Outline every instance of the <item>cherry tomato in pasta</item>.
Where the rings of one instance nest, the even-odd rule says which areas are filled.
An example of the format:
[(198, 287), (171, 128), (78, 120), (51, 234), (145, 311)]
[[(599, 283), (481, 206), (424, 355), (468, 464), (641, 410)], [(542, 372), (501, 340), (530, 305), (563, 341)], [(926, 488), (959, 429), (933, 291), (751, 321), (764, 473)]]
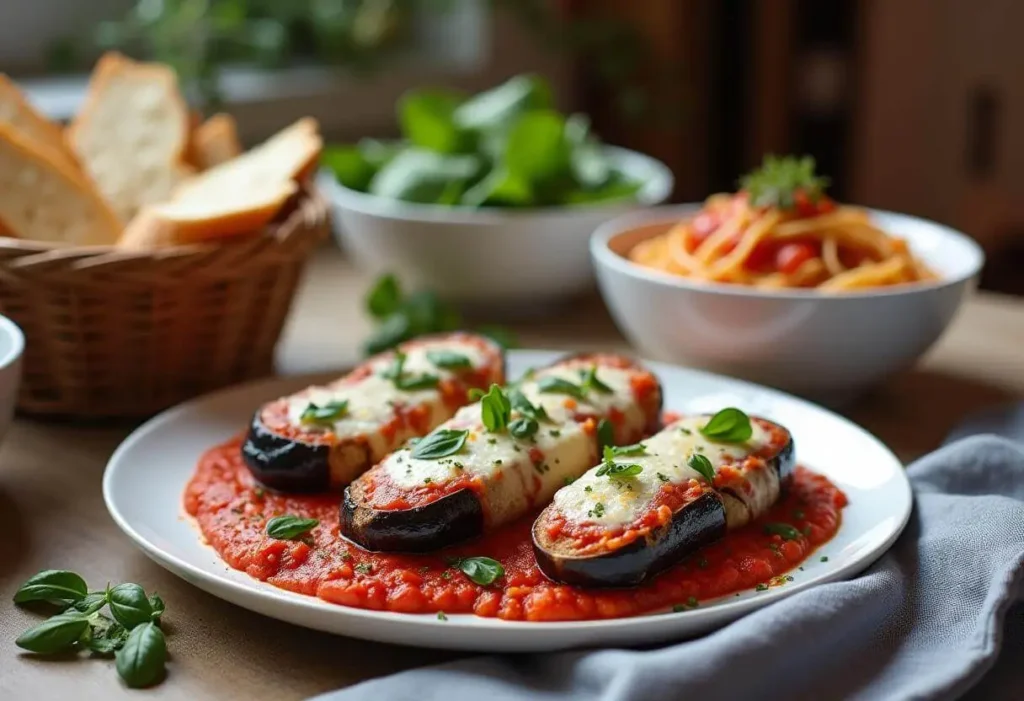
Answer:
[(817, 257), (817, 253), (814, 247), (807, 243), (790, 243), (779, 248), (776, 254), (775, 261), (776, 268), (781, 272), (789, 275), (793, 274), (799, 269), (802, 264), (811, 259)]

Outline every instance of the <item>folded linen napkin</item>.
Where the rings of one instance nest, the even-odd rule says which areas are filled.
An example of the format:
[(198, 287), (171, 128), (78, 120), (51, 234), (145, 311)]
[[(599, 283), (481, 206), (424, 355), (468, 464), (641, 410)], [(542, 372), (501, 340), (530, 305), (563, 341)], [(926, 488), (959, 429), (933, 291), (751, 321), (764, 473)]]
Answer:
[(952, 443), (907, 468), (915, 489), (915, 508), (905, 532), (890, 551), (858, 578), (813, 588), (755, 612), (704, 637), (661, 648), (640, 651), (612, 650), (478, 657), (374, 680), (318, 697), (318, 701), (519, 701), (527, 698), (546, 701), (656, 701), (664, 699), (952, 699), (966, 694), (1000, 660), (998, 666), (970, 696), (987, 699), (1024, 699), (1024, 446), (996, 436), (974, 436)]

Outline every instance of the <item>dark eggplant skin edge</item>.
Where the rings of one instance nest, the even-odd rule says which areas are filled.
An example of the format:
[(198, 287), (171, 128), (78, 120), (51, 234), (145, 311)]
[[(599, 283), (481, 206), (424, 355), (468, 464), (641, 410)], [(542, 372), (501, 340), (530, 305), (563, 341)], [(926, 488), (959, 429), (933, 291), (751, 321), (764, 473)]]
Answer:
[(243, 459), (255, 478), (263, 485), (282, 492), (295, 493), (311, 493), (328, 491), (330, 487), (329, 444), (315, 445), (278, 435), (265, 426), (261, 418), (263, 406), (254, 413), (247, 436), (241, 448)]
[[(485, 527), (484, 511), (478, 495), (469, 489), (463, 489), (429, 504), (411, 509), (390, 511), (377, 510), (361, 505), (361, 490), (358, 480), (346, 488), (341, 507), (341, 532), (346, 538), (367, 550), (395, 552), (428, 552), (451, 546), (483, 534)], [(614, 355), (628, 359), (635, 368), (649, 372), (643, 364), (630, 357), (619, 354), (575, 353), (556, 358), (548, 367), (597, 355)], [(647, 427), (648, 432), (660, 425), (664, 394), (659, 381), (657, 409), (651, 419), (652, 426)]]
[[(285, 493), (314, 493), (332, 491), (330, 458), (332, 447), (328, 444), (314, 444), (280, 436), (267, 427), (261, 420), (264, 404), (255, 412), (241, 450), (243, 459), (255, 478), (266, 487)], [(503, 347), (485, 336), (478, 336), (497, 358), (501, 377), (505, 378), (507, 374), (507, 355)], [(452, 337), (456, 332), (418, 337), (415, 343)], [(368, 469), (371, 465), (366, 464), (362, 470)], [(372, 457), (367, 453), (366, 461)]]
[(345, 490), (341, 510), (341, 531), (344, 536), (366, 550), (376, 551), (420, 553), (434, 551), (455, 543), (470, 539), (484, 531), (484, 516), (482, 506), (477, 496), (470, 489), (463, 489), (429, 504), (411, 509), (389, 511), (370, 509), (358, 506), (361, 496), (359, 487), (355, 483)]
[[(538, 534), (543, 525), (545, 511), (536, 520), (531, 531), (535, 557), (542, 572), (552, 580), (583, 587), (627, 587), (636, 586), (674, 565), (698, 549), (723, 537), (726, 532), (726, 516), (720, 495), (709, 491), (674, 514), (670, 524), (618, 550), (600, 555), (583, 556), (561, 555), (548, 549)], [(776, 455), (765, 462), (778, 473), (781, 495), (795, 468), (795, 446), (791, 433), (787, 430), (789, 439)]]
[(576, 557), (555, 555), (539, 544), (538, 529), (542, 527), (542, 518), (536, 521), (532, 530), (535, 556), (541, 571), (552, 580), (572, 585), (588, 587), (634, 587), (673, 565), (681, 559), (680, 552), (689, 553), (721, 538), (726, 532), (725, 510), (720, 497), (714, 492), (706, 492), (675, 515), (668, 525), (624, 547), (604, 555)]

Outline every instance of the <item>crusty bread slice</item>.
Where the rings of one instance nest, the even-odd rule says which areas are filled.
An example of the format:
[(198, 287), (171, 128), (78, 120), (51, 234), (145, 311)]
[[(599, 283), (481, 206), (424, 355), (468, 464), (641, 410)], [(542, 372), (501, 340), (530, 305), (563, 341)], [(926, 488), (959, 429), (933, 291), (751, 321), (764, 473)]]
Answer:
[(189, 152), (189, 163), (198, 170), (203, 171), (235, 158), (243, 152), (238, 136), (236, 120), (230, 115), (225, 113), (219, 113), (210, 117), (192, 130)]
[(87, 178), (79, 171), (54, 159), (51, 151), (40, 150), (35, 143), (5, 124), (0, 124), (0, 219), (8, 234), (19, 238), (71, 245), (106, 245), (115, 243), (121, 232), (120, 222)]
[(122, 220), (127, 221), (144, 205), (168, 200), (176, 186), (192, 173), (184, 160), (188, 143), (190, 118), (186, 104), (180, 93), (177, 78), (173, 70), (165, 65), (137, 63), (117, 53), (108, 53), (101, 58), (93, 72), (84, 106), (67, 131), (67, 140), (88, 174)]
[(48, 152), (54, 160), (66, 166), (77, 169), (77, 161), (65, 144), (62, 128), (45, 117), (34, 108), (14, 82), (6, 74), (0, 73), (0, 123), (9, 125), (24, 138), (32, 142), (39, 150)]
[(261, 144), (235, 158), (214, 167), (185, 182), (175, 191), (174, 198), (189, 196), (197, 192), (213, 201), (220, 197), (228, 198), (236, 196), (238, 192), (253, 188), (262, 188), (270, 184), (283, 183), (299, 179), (308, 173), (315, 164), (323, 146), (316, 120), (312, 118), (303, 118), (279, 132)]
[(212, 198), (204, 195), (202, 190), (195, 190), (191, 195), (179, 197), (170, 202), (146, 207), (129, 223), (117, 246), (125, 250), (145, 250), (162, 247), (195, 243), (256, 233), (271, 220), (298, 189), (294, 182), (288, 181), (257, 186), (226, 196), (222, 193)]

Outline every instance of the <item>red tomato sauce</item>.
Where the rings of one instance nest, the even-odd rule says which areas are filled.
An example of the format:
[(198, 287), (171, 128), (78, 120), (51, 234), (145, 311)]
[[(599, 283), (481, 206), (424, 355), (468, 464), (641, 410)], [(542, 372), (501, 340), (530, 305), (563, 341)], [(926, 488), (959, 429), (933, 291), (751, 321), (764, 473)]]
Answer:
[[(478, 540), (429, 555), (369, 553), (339, 536), (339, 497), (335, 495), (282, 495), (259, 487), (240, 459), (240, 438), (208, 450), (183, 495), (185, 508), (196, 519), (204, 538), (230, 566), (278, 587), (342, 605), (409, 613), (474, 613), (480, 616), (533, 621), (578, 620), (624, 617), (676, 606), (692, 607), (700, 601), (724, 596), (746, 589), (786, 585), (789, 573), (837, 533), (846, 496), (829, 480), (802, 467), (797, 469), (787, 495), (764, 518), (730, 534), (640, 587), (624, 590), (588, 590), (551, 582), (538, 570), (529, 536), (534, 514)], [(455, 557), (488, 556), (502, 562), (506, 574), (487, 587), (475, 584), (450, 563)], [(274, 540), (265, 534), (267, 519), (284, 514), (319, 519), (319, 525), (301, 541)], [(797, 530), (785, 540), (776, 527), (766, 531), (765, 523), (790, 525)]]

